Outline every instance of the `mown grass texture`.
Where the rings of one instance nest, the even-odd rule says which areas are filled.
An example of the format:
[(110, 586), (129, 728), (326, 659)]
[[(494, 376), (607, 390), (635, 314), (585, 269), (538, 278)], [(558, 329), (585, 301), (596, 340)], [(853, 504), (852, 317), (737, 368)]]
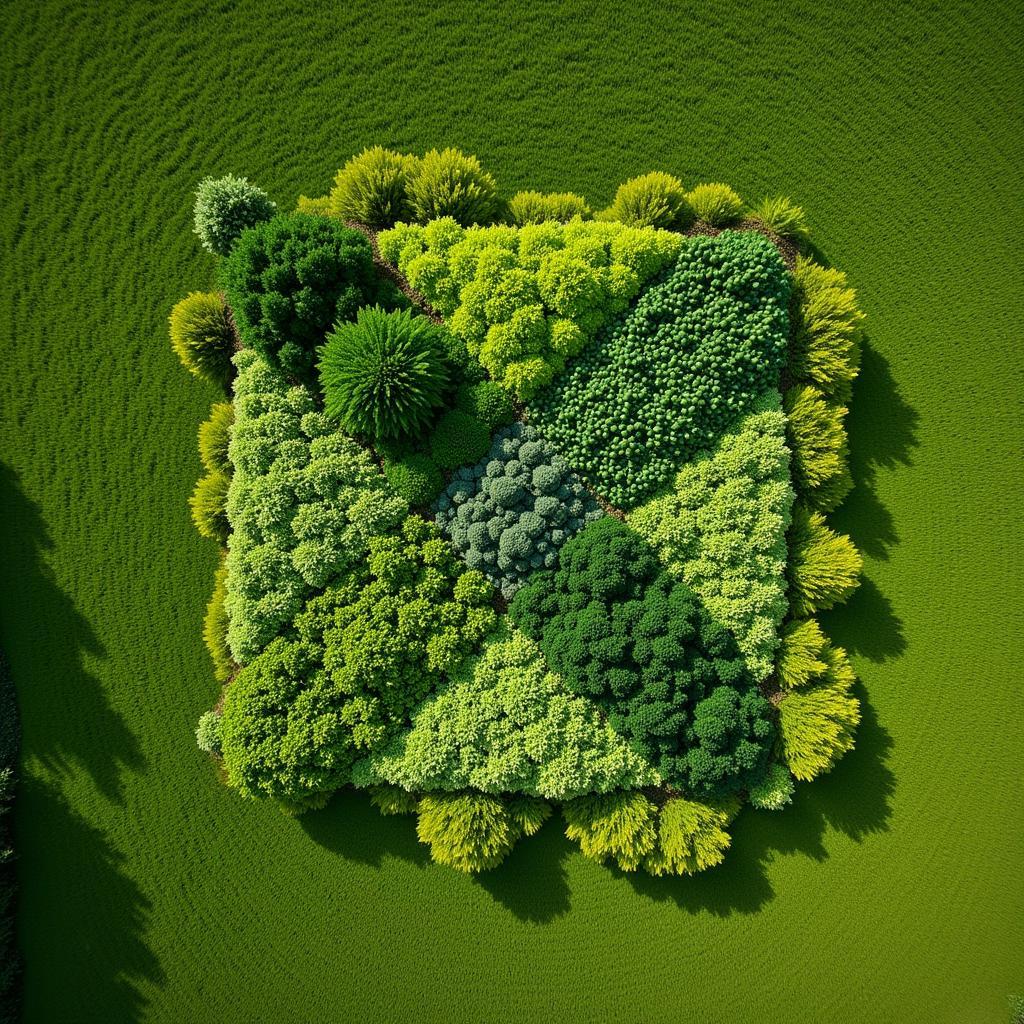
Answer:
[[(1020, 15), (1013, 6), (864, 5), (843, 13), (805, 4), (758, 12), (715, 5), (536, 5), (528, 16), (513, 5), (73, 4), (3, 4), (2, 314), (2, 636), (22, 705), (25, 775), (16, 814), (27, 1021), (250, 1021), (272, 1008), (276, 1022), (329, 1019), (1001, 1021), (1009, 993), (1024, 991), (1024, 810), (1019, 792), (1021, 608), (1019, 506), (1022, 372), (1019, 223)], [(168, 309), (187, 292), (214, 286), (213, 261), (191, 236), (191, 192), (204, 175), (247, 174), (286, 209), (300, 193), (321, 195), (346, 157), (375, 142), (414, 152), (453, 144), (477, 154), (507, 196), (522, 188), (579, 192), (600, 209), (623, 179), (656, 167), (694, 183), (726, 180), (749, 202), (779, 191), (803, 205), (822, 254), (849, 274), (868, 316), (868, 343), (848, 422), (856, 490), (831, 520), (867, 555), (866, 582), (847, 606), (822, 618), (827, 633), (853, 653), (866, 710), (855, 751), (778, 816), (744, 810), (726, 864), (695, 879), (631, 878), (584, 861), (552, 821), (494, 872), (473, 881), (431, 863), (408, 818), (381, 818), (364, 795), (346, 795), (300, 821), (240, 800), (218, 783), (192, 732), (217, 691), (200, 633), (217, 553), (191, 529), (186, 501), (199, 471), (194, 432), (217, 394), (182, 371), (165, 336)]]

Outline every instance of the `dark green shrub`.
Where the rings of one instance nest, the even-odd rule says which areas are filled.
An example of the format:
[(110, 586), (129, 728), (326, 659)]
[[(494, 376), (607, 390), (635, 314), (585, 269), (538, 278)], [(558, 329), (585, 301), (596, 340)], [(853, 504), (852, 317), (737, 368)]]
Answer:
[(687, 195), (687, 200), (697, 219), (713, 227), (723, 227), (734, 224), (742, 218), (744, 211), (744, 204), (736, 192), (727, 185), (718, 183), (696, 185)]
[(375, 274), (370, 245), (366, 237), (330, 218), (297, 213), (278, 216), (244, 232), (221, 269), (222, 279), (243, 342), (294, 377), (311, 378), (316, 351), (333, 323), (353, 319), (359, 308), (380, 298), (381, 286)]
[(200, 717), (196, 731), (196, 739), (199, 749), (206, 753), (219, 755), (221, 751), (222, 740), (221, 735), (222, 716), (219, 712), (212, 710), (206, 712)]
[(227, 496), (231, 478), (220, 469), (206, 475), (198, 481), (189, 503), (194, 524), (201, 535), (217, 541), (225, 546), (231, 530), (227, 512)]
[(687, 239), (672, 271), (646, 290), (623, 321), (600, 334), (550, 387), (529, 404), (529, 420), (601, 495), (618, 507), (630, 508), (670, 481), (680, 466), (714, 443), (764, 392), (776, 388), (787, 348), (788, 275), (775, 247), (761, 234), (726, 232), (718, 236)]
[(495, 867), (505, 858), (523, 832), (519, 823), (513, 820), (506, 805), (499, 797), (478, 793), (460, 794), (428, 794), (419, 801), (417, 835), (421, 842), (430, 846), (432, 860), (468, 873), (474, 873)]
[(764, 779), (749, 790), (749, 797), (751, 805), (758, 809), (778, 811), (791, 803), (794, 790), (793, 778), (786, 766), (780, 763), (775, 763), (770, 768)]
[(435, 463), (443, 469), (452, 469), (467, 464), (476, 463), (488, 449), (490, 442), (490, 432), (485, 424), (470, 414), (457, 410), (452, 410), (441, 417), (431, 437), (430, 444), (431, 455)]
[(477, 158), (452, 147), (441, 151), (432, 149), (422, 158), (408, 182), (408, 194), (414, 218), (422, 224), (438, 218), (450, 217), (463, 226), (490, 224), (498, 217), (501, 207), (494, 178), (483, 170)]
[(444, 330), (422, 316), (414, 316), (408, 311), (385, 312), (379, 308), (359, 309), (355, 323), (339, 323), (321, 350), (318, 366), (327, 414), (339, 422), (346, 431), (373, 441), (417, 434), (424, 428), (441, 402), (449, 380), (442, 339)]
[(654, 171), (628, 180), (619, 186), (612, 205), (608, 212), (608, 217), (633, 227), (651, 227), (679, 231), (685, 230), (693, 221), (694, 216), (681, 182), (676, 178), (663, 172)]
[(459, 388), (455, 400), (456, 407), (480, 420), (492, 431), (512, 423), (515, 417), (515, 413), (511, 397), (507, 391), (494, 381), (484, 380), (474, 383), (468, 383)]
[(193, 374), (226, 388), (232, 377), (232, 357), (235, 345), (234, 337), (227, 309), (220, 294), (193, 292), (175, 305), (169, 317), (169, 331), (172, 345), (182, 364)]
[(480, 569), (510, 599), (533, 570), (556, 566), (558, 550), (569, 537), (604, 513), (562, 459), (548, 450), (533, 429), (518, 423), (500, 432), (483, 458), (473, 466), (460, 468), (436, 504), (437, 522), (470, 567)]
[(567, 222), (573, 218), (589, 219), (592, 215), (591, 209), (583, 197), (570, 192), (560, 193), (542, 193), (535, 191), (520, 191), (513, 196), (509, 203), (509, 211), (512, 222), (520, 226), (547, 221)]
[(786, 197), (765, 197), (751, 212), (770, 230), (781, 237), (799, 243), (806, 241), (810, 234), (803, 209), (793, 203)]
[(231, 429), (234, 423), (234, 406), (227, 401), (212, 405), (210, 417), (200, 425), (198, 436), (198, 447), (201, 460), (205, 468), (210, 472), (221, 471), (230, 474), (231, 468), (228, 452)]
[(419, 168), (419, 161), (416, 157), (397, 153), (376, 145), (351, 158), (337, 174), (329, 199), (329, 213), (345, 221), (354, 221), (377, 228), (390, 227), (397, 221), (410, 219), (412, 211), (408, 193), (410, 179), (415, 176)]
[(273, 217), (276, 207), (263, 190), (249, 183), (246, 178), (228, 175), (220, 179), (206, 178), (198, 186), (194, 210), (194, 230), (205, 250), (225, 257), (231, 250), (242, 231)]
[(591, 697), (604, 710), (611, 725), (660, 772), (664, 780), (699, 794), (730, 792), (761, 779), (774, 737), (769, 705), (759, 693), (730, 633), (706, 615), (691, 590), (663, 570), (650, 546), (618, 519), (606, 516), (590, 524), (561, 548), (559, 570), (536, 572), (514, 598), (508, 611), (518, 626), (539, 643), (553, 670), (560, 673), (568, 690)]
[(424, 508), (432, 503), (444, 486), (442, 474), (434, 462), (426, 455), (419, 453), (413, 453), (393, 462), (384, 460), (384, 474), (391, 488), (413, 508)]

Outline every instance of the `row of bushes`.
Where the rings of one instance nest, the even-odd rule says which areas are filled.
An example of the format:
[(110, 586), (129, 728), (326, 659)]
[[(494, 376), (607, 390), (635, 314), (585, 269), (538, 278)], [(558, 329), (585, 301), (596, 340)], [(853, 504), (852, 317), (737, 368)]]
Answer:
[(398, 267), (408, 280), (447, 321), (453, 333), (496, 381), (525, 400), (563, 371), (567, 360), (581, 353), (601, 326), (625, 312), (643, 285), (675, 259), (683, 240), (670, 232), (575, 220), (566, 225), (550, 222), (518, 228), (500, 226), (465, 229), (449, 218), (422, 226), (401, 224), (378, 237), (381, 257)]
[(551, 452), (532, 428), (517, 423), (497, 434), (487, 454), (475, 465), (461, 468), (436, 503), (436, 518), (444, 533), (471, 568), (479, 568), (500, 589), (504, 597), (510, 600), (531, 572), (540, 568), (555, 568), (560, 547), (583, 526), (603, 514), (587, 490), (560, 457)]
[(671, 272), (646, 290), (622, 322), (599, 336), (553, 385), (528, 406), (529, 418), (601, 495), (619, 507), (632, 507), (669, 482), (680, 466), (714, 443), (762, 393), (777, 386), (787, 346), (788, 276), (775, 248), (760, 234), (727, 232), (715, 237), (698, 237), (686, 241)]
[(612, 727), (657, 770), (664, 781), (699, 797), (734, 792), (761, 781), (775, 735), (769, 703), (760, 694), (730, 632), (708, 614), (692, 591), (662, 568), (651, 546), (619, 519), (607, 516), (593, 522), (563, 546), (557, 571), (537, 571), (514, 598), (508, 611), (516, 625), (539, 644), (549, 664), (570, 691), (589, 697), (604, 711)]
[(665, 567), (697, 594), (710, 615), (732, 632), (754, 678), (760, 683), (770, 676), (774, 667), (779, 627), (788, 609), (786, 580), (787, 550), (786, 534), (790, 521), (793, 493), (790, 483), (790, 457), (786, 442), (786, 418), (781, 410), (778, 392), (769, 392), (723, 437), (715, 449), (684, 465), (674, 478), (671, 492), (636, 509), (627, 517), (628, 524), (654, 547)]

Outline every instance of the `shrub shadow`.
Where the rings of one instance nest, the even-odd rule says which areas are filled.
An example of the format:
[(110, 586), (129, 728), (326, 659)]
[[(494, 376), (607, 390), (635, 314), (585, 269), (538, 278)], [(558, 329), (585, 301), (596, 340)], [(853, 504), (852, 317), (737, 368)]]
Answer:
[[(144, 763), (137, 740), (118, 713), (108, 703), (98, 679), (85, 670), (83, 656), (105, 657), (105, 651), (69, 596), (58, 587), (44, 557), (54, 547), (38, 506), (25, 495), (15, 472), (0, 462), (0, 554), (7, 584), (0, 588), (0, 621), (3, 625), (4, 645), (19, 685), (34, 692), (31, 706), (22, 701), (22, 721), (25, 737), (23, 755), (62, 775), (77, 769), (86, 771), (106, 798), (122, 802), (121, 771), (143, 769)], [(67, 692), (74, 691), (74, 716), (64, 714)]]
[[(19, 933), (20, 943), (26, 954), (25, 1019), (54, 1020), (91, 1020), (99, 1011), (107, 1021), (139, 1021), (145, 1019), (148, 1001), (138, 988), (142, 982), (160, 986), (166, 979), (158, 961), (144, 941), (151, 906), (137, 885), (123, 872), (123, 855), (113, 849), (102, 832), (88, 823), (70, 807), (55, 787), (37, 778), (23, 779), (18, 794), (19, 809), (33, 820), (36, 845), (20, 849), (19, 874), (23, 880)], [(69, 851), (73, 851), (73, 870), (69, 870)]]

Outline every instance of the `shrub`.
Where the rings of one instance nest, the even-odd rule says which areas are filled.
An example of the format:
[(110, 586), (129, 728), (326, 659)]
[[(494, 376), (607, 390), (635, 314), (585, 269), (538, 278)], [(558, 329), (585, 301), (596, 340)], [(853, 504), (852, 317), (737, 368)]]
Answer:
[(777, 678), (780, 686), (785, 689), (791, 689), (805, 684), (825, 671), (827, 666), (820, 658), (828, 643), (819, 625), (813, 618), (791, 620), (781, 629), (779, 653), (777, 665)]
[(377, 785), (369, 788), (371, 803), (384, 815), (404, 815), (416, 813), (419, 801), (415, 795), (395, 786)]
[(230, 477), (220, 469), (209, 473), (199, 480), (189, 501), (193, 522), (201, 535), (217, 541), (223, 545), (227, 543), (231, 530), (226, 508)]
[(517, 423), (499, 433), (482, 461), (459, 470), (436, 504), (437, 522), (470, 567), (480, 569), (508, 598), (512, 597), (532, 571), (555, 567), (560, 546), (583, 526), (603, 515), (595, 502), (563, 460), (549, 451), (530, 427)]
[(329, 199), (329, 207), (331, 214), (343, 220), (359, 222), (375, 228), (390, 227), (397, 221), (410, 219), (412, 212), (409, 196), (410, 179), (417, 174), (419, 163), (417, 158), (375, 146), (351, 158), (337, 174)]
[(765, 391), (776, 388), (786, 350), (788, 281), (785, 269), (774, 246), (761, 234), (727, 232), (717, 236), (688, 239), (672, 271), (645, 291), (623, 322), (601, 334), (551, 387), (529, 404), (529, 419), (575, 469), (614, 505), (628, 509), (670, 481), (680, 466), (714, 443)]
[(444, 486), (444, 481), (440, 471), (433, 461), (424, 454), (412, 453), (396, 461), (384, 461), (384, 474), (391, 488), (413, 508), (424, 508), (432, 503)]
[(442, 400), (449, 378), (440, 335), (443, 330), (425, 317), (412, 315), (409, 311), (384, 312), (380, 307), (359, 309), (355, 323), (339, 323), (321, 351), (318, 365), (326, 412), (348, 432), (375, 440), (414, 434), (423, 429)]
[(574, 221), (565, 225), (550, 222), (518, 228), (503, 226), (463, 229), (448, 218), (423, 227), (402, 225), (379, 236), (381, 257), (396, 264), (409, 281), (449, 323), (453, 334), (498, 383), (521, 398), (531, 396), (564, 369), (566, 361), (579, 354), (603, 324), (626, 310), (643, 285), (675, 258), (681, 244), (680, 236), (651, 229), (631, 229), (621, 224)]
[(789, 481), (789, 454), (785, 442), (786, 419), (780, 411), (778, 393), (768, 393), (722, 439), (716, 448), (683, 467), (675, 477), (672, 492), (637, 509), (628, 518), (629, 524), (655, 548), (663, 564), (698, 595), (708, 613), (732, 632), (754, 678), (761, 682), (770, 675), (774, 666), (779, 626), (788, 609), (785, 574), (787, 559), (786, 537), (793, 497)]
[(799, 244), (807, 240), (810, 234), (802, 207), (793, 204), (788, 197), (765, 197), (751, 212), (770, 230), (781, 237)]
[(655, 171), (626, 181), (618, 187), (613, 203), (608, 212), (610, 218), (632, 227), (648, 227), (679, 231), (685, 230), (692, 223), (694, 215), (681, 182), (669, 174)]
[(485, 424), (473, 416), (458, 410), (452, 410), (441, 417), (430, 439), (430, 452), (435, 463), (442, 468), (449, 469), (476, 462), (487, 450), (490, 443), (490, 432)]
[(498, 797), (476, 793), (462, 794), (427, 794), (419, 803), (417, 834), (420, 841), (430, 846), (433, 860), (469, 874), (496, 867), (507, 855), (523, 831), (512, 820), (504, 803)]
[(205, 178), (197, 189), (194, 211), (194, 230), (205, 250), (220, 256), (227, 256), (243, 231), (273, 217), (276, 207), (263, 190), (249, 183), (246, 178), (229, 175), (219, 179)]
[(848, 536), (835, 533), (827, 525), (821, 513), (806, 510), (798, 503), (793, 508), (792, 523), (788, 537), (790, 554), (788, 572), (791, 608), (794, 615), (803, 616), (816, 610), (830, 608), (846, 599), (858, 586), (863, 560)]
[(536, 572), (510, 603), (510, 614), (520, 629), (538, 641), (553, 670), (560, 673), (568, 690), (592, 698), (606, 714), (612, 727), (658, 770), (664, 781), (702, 794), (733, 791), (761, 777), (774, 736), (768, 704), (758, 692), (729, 632), (706, 615), (690, 589), (661, 569), (652, 548), (616, 518), (605, 517), (590, 524), (562, 548), (559, 570)]
[(483, 170), (477, 158), (449, 147), (443, 151), (431, 150), (423, 157), (408, 184), (408, 193), (413, 215), (421, 224), (439, 218), (452, 217), (459, 225), (488, 224), (495, 220), (501, 209), (494, 178)]
[(744, 204), (736, 192), (730, 186), (720, 183), (698, 184), (686, 195), (686, 199), (698, 220), (713, 227), (724, 227), (735, 223), (743, 217)]
[(177, 303), (170, 314), (169, 329), (172, 346), (184, 366), (194, 375), (226, 388), (232, 376), (232, 355), (235, 346), (234, 335), (223, 298), (217, 293), (205, 293), (193, 292)]
[(692, 875), (721, 863), (732, 839), (726, 829), (738, 811), (738, 803), (734, 800), (706, 804), (673, 797), (665, 802), (658, 813), (656, 844), (643, 859), (643, 867), (652, 874)]
[(783, 758), (796, 780), (808, 781), (829, 770), (854, 744), (854, 733), (860, 718), (859, 701), (849, 693), (849, 684), (841, 681), (827, 683), (789, 692), (779, 704), (779, 731)]
[(506, 805), (509, 816), (513, 824), (527, 837), (534, 836), (551, 816), (552, 812), (551, 805), (542, 800), (524, 796), (510, 798)]
[(828, 511), (836, 507), (849, 492), (853, 485), (848, 466), (847, 437), (843, 422), (848, 409), (827, 403), (819, 391), (811, 386), (797, 386), (786, 392), (784, 406), (787, 416), (788, 437), (791, 445), (794, 484), (807, 505), (822, 511)]
[(222, 471), (230, 475), (231, 469), (228, 453), (231, 429), (234, 423), (234, 407), (229, 401), (213, 404), (209, 419), (201, 424), (198, 434), (198, 445), (200, 457), (204, 466), (209, 472)]
[(582, 854), (600, 863), (612, 858), (624, 872), (636, 870), (653, 851), (657, 841), (657, 808), (642, 792), (618, 792), (583, 796), (564, 804), (563, 814), (567, 823), (566, 836), (580, 843)]
[(332, 216), (331, 201), (331, 196), (309, 197), (301, 194), (298, 198), (295, 212), (318, 216)]
[(228, 642), (229, 621), (225, 602), (227, 590), (227, 566), (223, 559), (215, 574), (215, 581), (213, 593), (208, 604), (204, 620), (203, 638), (213, 662), (215, 678), (220, 682), (226, 682), (232, 675), (236, 667)]
[(329, 218), (297, 213), (278, 216), (244, 232), (222, 267), (222, 279), (243, 342), (290, 375), (311, 379), (316, 349), (334, 322), (354, 319), (357, 309), (380, 298), (383, 290), (375, 275), (370, 244), (365, 236)]
[(509, 210), (512, 222), (520, 226), (548, 221), (566, 222), (576, 217), (586, 220), (592, 216), (591, 209), (583, 197), (570, 192), (545, 194), (535, 191), (520, 191), (513, 196), (509, 203)]
[(229, 642), (236, 661), (245, 665), (291, 622), (312, 592), (324, 588), (366, 557), (370, 537), (396, 529), (407, 513), (407, 503), (392, 491), (367, 452), (354, 441), (336, 432), (326, 415), (316, 411), (312, 396), (304, 386), (289, 387), (287, 380), (256, 353), (248, 349), (237, 356), (236, 419), (229, 451), (235, 471), (229, 491), (228, 514), (233, 531), (229, 547), (226, 607), (230, 615)]
[(793, 319), (789, 360), (789, 372), (793, 380), (810, 382), (829, 399), (846, 402), (859, 365), (859, 332), (863, 314), (857, 307), (855, 290), (848, 287), (845, 274), (837, 270), (822, 267), (799, 255), (793, 275), (793, 292), (790, 311)]
[(212, 710), (206, 712), (200, 717), (196, 731), (196, 738), (199, 749), (206, 753), (220, 755), (222, 742), (221, 732), (222, 716), (216, 711)]
[(485, 424), (492, 431), (513, 422), (515, 414), (511, 398), (506, 390), (493, 381), (484, 380), (478, 382), (464, 384), (457, 392), (455, 402), (457, 408), (473, 416)]
[(449, 686), (414, 711), (412, 727), (356, 768), (353, 780), (361, 786), (385, 781), (418, 792), (474, 790), (496, 794), (513, 791), (560, 801), (586, 793), (655, 784), (659, 777), (602, 718), (590, 701), (569, 693), (558, 676), (550, 671), (538, 646), (518, 631), (503, 629), (490, 638), (482, 653), (466, 661), (453, 674)]
[(758, 809), (777, 811), (782, 809), (792, 802), (794, 787), (792, 775), (785, 765), (776, 762), (770, 768), (763, 781), (750, 789), (749, 796), (751, 805)]

